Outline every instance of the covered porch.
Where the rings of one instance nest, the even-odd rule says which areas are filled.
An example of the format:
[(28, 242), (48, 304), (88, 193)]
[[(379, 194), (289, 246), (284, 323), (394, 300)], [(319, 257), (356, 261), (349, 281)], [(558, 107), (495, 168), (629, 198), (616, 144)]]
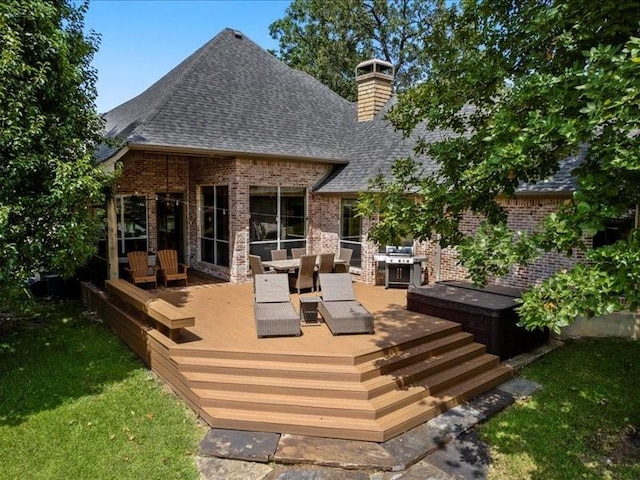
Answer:
[[(274, 432), (373, 441), (387, 440), (501, 383), (512, 374), (511, 369), (500, 364), (498, 358), (485, 352), (485, 346), (473, 342), (473, 336), (461, 331), (459, 324), (406, 310), (406, 290), (389, 289), (358, 283), (353, 284), (357, 298), (374, 316), (375, 334), (333, 336), (326, 325), (303, 326), (301, 337), (258, 338), (254, 324), (252, 284), (231, 284), (202, 278), (189, 286), (147, 291), (155, 297), (195, 318), (195, 325), (184, 329), (174, 341), (154, 328), (116, 299), (88, 284), (83, 286), (85, 300), (148, 365), (211, 426), (232, 429)], [(295, 308), (299, 310), (299, 295), (293, 293), (290, 298)]]

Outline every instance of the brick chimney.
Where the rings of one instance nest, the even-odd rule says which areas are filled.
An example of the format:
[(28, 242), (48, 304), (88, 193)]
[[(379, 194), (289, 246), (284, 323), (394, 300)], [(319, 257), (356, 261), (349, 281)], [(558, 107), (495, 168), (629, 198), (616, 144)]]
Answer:
[(381, 110), (391, 96), (393, 89), (394, 68), (392, 64), (383, 60), (375, 59), (371, 59), (358, 64), (356, 68), (356, 79), (358, 88), (357, 111), (357, 115), (358, 121), (365, 121), (372, 120), (377, 113)]

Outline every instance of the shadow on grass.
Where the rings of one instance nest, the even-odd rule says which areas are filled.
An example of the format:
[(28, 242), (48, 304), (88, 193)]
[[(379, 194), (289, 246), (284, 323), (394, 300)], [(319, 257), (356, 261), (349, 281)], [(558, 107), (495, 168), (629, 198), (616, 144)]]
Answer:
[(594, 437), (601, 434), (608, 438), (624, 439), (626, 429), (636, 430), (640, 423), (640, 384), (636, 379), (640, 377), (640, 342), (611, 339), (599, 339), (573, 342), (530, 365), (523, 372), (524, 376), (542, 384), (544, 388), (531, 398), (520, 403), (491, 419), (481, 427), (481, 435), (496, 455), (494, 466), (495, 478), (529, 478), (533, 480), (546, 480), (576, 478), (598, 479), (602, 478), (635, 479), (640, 478), (640, 466), (637, 462), (629, 463), (616, 457), (616, 449), (593, 441)]
[(38, 304), (38, 314), (22, 320), (11, 333), (0, 336), (0, 425), (18, 425), (40, 412), (54, 409), (60, 405), (85, 396), (99, 394), (109, 385), (129, 377), (141, 364), (135, 355), (102, 324), (83, 313), (81, 303), (72, 301), (44, 301)]

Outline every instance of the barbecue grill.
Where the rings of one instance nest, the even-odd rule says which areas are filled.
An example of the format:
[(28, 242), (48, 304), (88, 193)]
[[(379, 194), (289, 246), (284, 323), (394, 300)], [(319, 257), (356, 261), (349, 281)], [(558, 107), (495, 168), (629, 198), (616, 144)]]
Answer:
[(374, 257), (377, 261), (385, 263), (385, 288), (396, 286), (405, 288), (419, 286), (422, 284), (422, 263), (427, 261), (426, 256), (414, 256), (414, 251), (413, 246), (387, 246), (385, 249), (385, 254), (379, 254)]

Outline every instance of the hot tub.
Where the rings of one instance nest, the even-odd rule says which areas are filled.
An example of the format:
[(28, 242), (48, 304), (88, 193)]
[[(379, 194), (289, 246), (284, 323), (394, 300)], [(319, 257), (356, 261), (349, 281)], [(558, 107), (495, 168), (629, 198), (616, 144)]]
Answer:
[(520, 297), (521, 290), (496, 286), (490, 286), (482, 289), (474, 287), (471, 283), (451, 281), (410, 289), (407, 294), (407, 309), (413, 311), (453, 321), (461, 324), (462, 330), (473, 334), (476, 342), (486, 345), (487, 352), (505, 359), (527, 351), (548, 341), (548, 329), (529, 331), (517, 326), (518, 318), (515, 299)]

